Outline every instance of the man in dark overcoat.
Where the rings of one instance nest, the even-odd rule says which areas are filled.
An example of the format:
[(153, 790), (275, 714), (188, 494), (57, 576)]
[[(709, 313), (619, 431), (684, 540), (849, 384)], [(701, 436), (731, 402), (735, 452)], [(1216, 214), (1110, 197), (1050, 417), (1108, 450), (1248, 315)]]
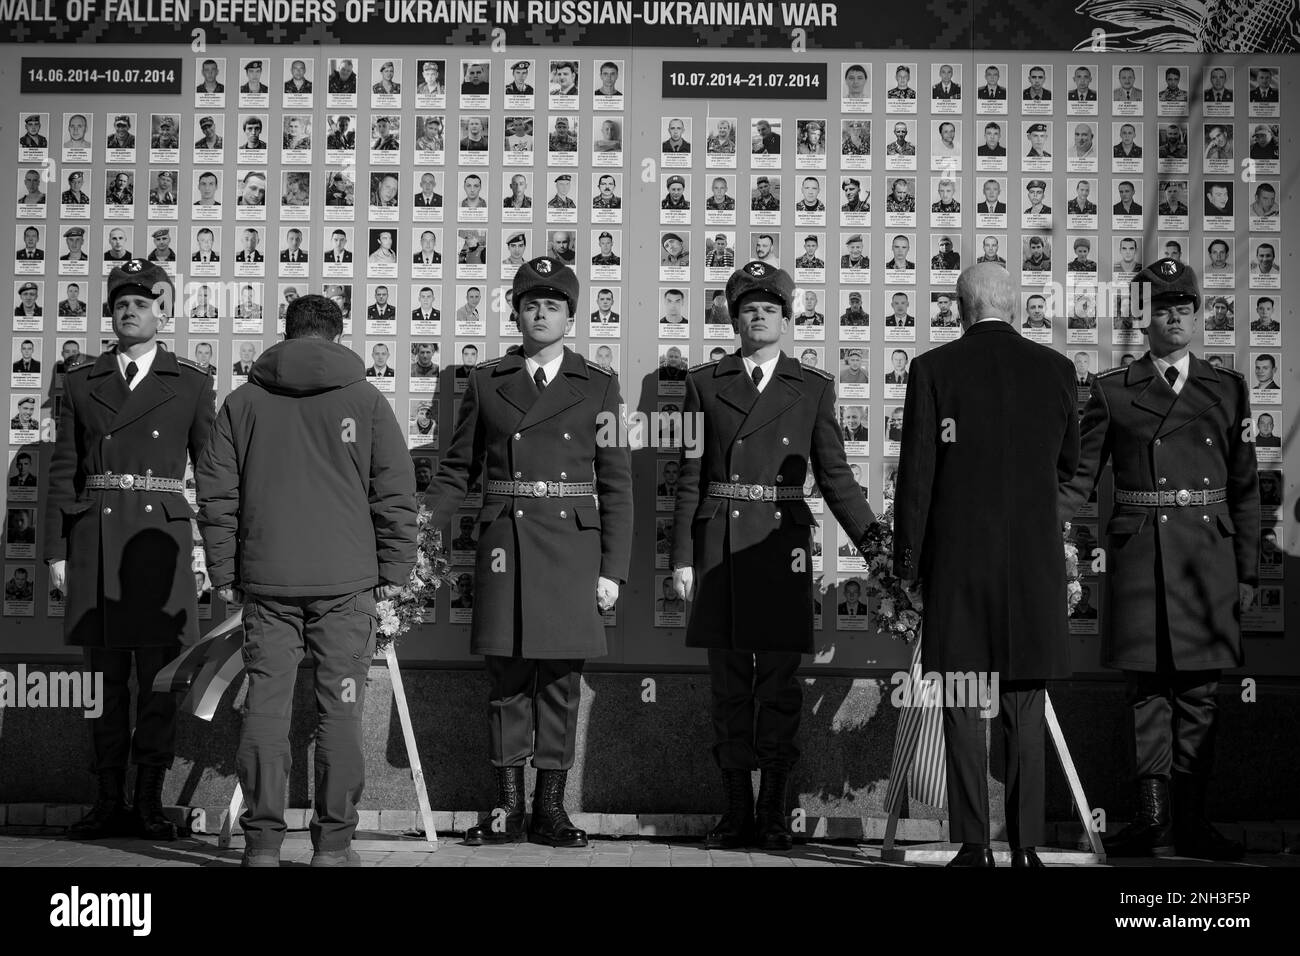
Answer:
[[(47, 499), (45, 552), (52, 588), (66, 589), (65, 642), (82, 647), (88, 671), (104, 674), (103, 712), (90, 724), (99, 794), (91, 811), (70, 829), (73, 836), (88, 839), (137, 833), (152, 839), (175, 839), (175, 829), (163, 814), (161, 800), (165, 774), (174, 756), (175, 696), (151, 690), (156, 673), (199, 636), (195, 586), (190, 563), (192, 510), (183, 493), (187, 454), (196, 461), (208, 438), (215, 412), (212, 378), (193, 363), (161, 347), (154, 336), (172, 314), (175, 287), (162, 266), (133, 258), (111, 272), (107, 289), (117, 347), (67, 371)], [(125, 812), (124, 789), (128, 755), (137, 768), (133, 819)], [(129, 679), (133, 658), (138, 686), (135, 731), (131, 735)]]
[(564, 334), (573, 325), (579, 292), (576, 274), (556, 258), (538, 257), (518, 268), (511, 299), (524, 344), (502, 358), (479, 363), (471, 369), (451, 444), (427, 490), (434, 527), (446, 528), (471, 486), (483, 481), (484, 503), (477, 516), (478, 537), (471, 650), (484, 655), (491, 688), (488, 715), (491, 761), (498, 781), (495, 809), (466, 832), (468, 844), (518, 842), (524, 838), (524, 764), (531, 755), (538, 776), (528, 837), (555, 846), (586, 846), (586, 834), (571, 823), (563, 804), (567, 775), (574, 761), (583, 660), (607, 654), (602, 612), (613, 606), (629, 571), (632, 530), (632, 489), (629, 450), (617, 441), (621, 398), (617, 376), (565, 347)]
[[(687, 629), (687, 646), (708, 648), (715, 739), (714, 756), (722, 772), (728, 809), (707, 840), (711, 847), (739, 847), (756, 840), (764, 849), (789, 850), (793, 841), (786, 817), (787, 783), (799, 753), (794, 741), (800, 720), (802, 693), (795, 675), (801, 655), (814, 652), (812, 539), (816, 523), (802, 493), (809, 461), (825, 503), (855, 544), (879, 530), (875, 516), (849, 466), (835, 412), (835, 378), (783, 353), (780, 342), (790, 329), (794, 283), (787, 272), (754, 260), (733, 273), (726, 290), (729, 312), (742, 344), (737, 352), (692, 368), (687, 377), (683, 417), (701, 416), (702, 448), (682, 454), (675, 507), (672, 561), (677, 595), (693, 601)], [(756, 815), (750, 775), (754, 768), (762, 770)]]
[(1216, 859), (1238, 859), (1244, 850), (1209, 825), (1205, 794), (1213, 765), (1217, 686), (1222, 670), (1244, 664), (1240, 614), (1252, 602), (1258, 581), (1260, 526), (1258, 477), (1253, 443), (1242, 432), (1251, 417), (1247, 384), (1239, 372), (1208, 363), (1191, 353), (1201, 301), (1194, 270), (1168, 257), (1151, 264), (1137, 276), (1138, 287), (1149, 294), (1149, 306), (1136, 322), (1148, 337), (1149, 351), (1130, 365), (1096, 376), (1083, 419), (1081, 465), (1069, 491), (1071, 511), (1085, 503), (1108, 460), (1114, 471), (1114, 503), (1106, 535), (1109, 595), (1103, 639), (1103, 664), (1124, 671), (1135, 740), (1138, 811), (1131, 825), (1106, 841), (1107, 853), (1118, 856), (1178, 854)]
[[(1058, 352), (1020, 337), (1014, 326), (1017, 287), (1003, 266), (983, 262), (963, 272), (957, 286), (963, 337), (918, 356), (911, 364), (903, 416), (907, 426), (901, 449), (895, 496), (894, 572), (906, 582), (920, 581), (924, 607), (923, 670), (945, 675), (945, 687), (972, 687), (956, 675), (974, 675), (997, 691), (1006, 762), (1006, 819), (1013, 866), (1041, 866), (1033, 847), (1044, 842), (1045, 681), (1070, 676), (1062, 506), (1064, 485), (1074, 476), (1080, 450), (1072, 364)], [(949, 866), (994, 866), (989, 830), (985, 730), (978, 702), (953, 695), (943, 703), (951, 838), (963, 846)]]

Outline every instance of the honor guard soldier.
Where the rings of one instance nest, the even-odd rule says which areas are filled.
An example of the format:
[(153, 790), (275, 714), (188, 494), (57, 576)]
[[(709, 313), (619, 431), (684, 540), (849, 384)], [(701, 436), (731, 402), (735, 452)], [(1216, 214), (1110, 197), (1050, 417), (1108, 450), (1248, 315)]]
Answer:
[(1134, 726), (1138, 806), (1134, 822), (1105, 843), (1109, 855), (1180, 855), (1221, 859), (1240, 858), (1243, 847), (1217, 833), (1206, 816), (1206, 793), (1213, 766), (1217, 687), (1222, 669), (1244, 664), (1240, 614), (1254, 599), (1260, 538), (1259, 491), (1253, 443), (1242, 433), (1250, 419), (1247, 385), (1240, 373), (1208, 363), (1190, 352), (1201, 303), (1195, 272), (1174, 259), (1164, 257), (1137, 274), (1138, 289), (1149, 296), (1146, 312), (1134, 324), (1144, 325), (1150, 351), (1129, 365), (1096, 376), (1081, 424), (1081, 465), (1067, 492), (1067, 513), (1074, 513), (1088, 498), (1109, 458), (1114, 472), (1114, 501), (1106, 538), (1110, 600), (1104, 636), (1104, 664), (1125, 672), (1127, 701)]
[(583, 662), (607, 653), (602, 613), (613, 606), (628, 572), (632, 534), (632, 488), (629, 451), (613, 440), (622, 401), (617, 376), (565, 347), (563, 337), (573, 324), (579, 295), (577, 274), (556, 258), (538, 257), (521, 266), (514, 277), (511, 303), (524, 344), (501, 358), (478, 363), (470, 372), (451, 445), (428, 489), (433, 527), (447, 527), (471, 487), (482, 479), (485, 501), (477, 516), (476, 596), (471, 637), (472, 652), (484, 655), (491, 688), (488, 712), (490, 759), (496, 774), (496, 808), (466, 832), (467, 844), (518, 842), (525, 838), (524, 764), (531, 755), (538, 773), (528, 839), (554, 846), (586, 846), (586, 834), (571, 823), (563, 804), (568, 770), (573, 765)]
[[(64, 630), (66, 643), (82, 647), (88, 671), (104, 674), (103, 715), (91, 722), (93, 769), (99, 780), (94, 808), (69, 830), (72, 836), (86, 839), (137, 834), (149, 839), (175, 839), (175, 828), (163, 814), (161, 801), (165, 774), (173, 760), (176, 703), (173, 694), (152, 691), (155, 674), (186, 646), (199, 640), (196, 595), (191, 561), (193, 510), (183, 495), (187, 453), (195, 462), (207, 441), (216, 410), (211, 377), (198, 366), (161, 347), (154, 335), (173, 313), (174, 285), (162, 266), (133, 258), (109, 274), (107, 295), (117, 347), (67, 371), (50, 476), (45, 547), (51, 586), (67, 594)], [(132, 814), (127, 814), (124, 791), (128, 755), (137, 768)], [(130, 727), (132, 656), (138, 686), (134, 735)]]
[[(682, 455), (676, 498), (673, 544), (674, 585), (679, 598), (695, 598), (687, 628), (687, 646), (708, 648), (715, 740), (714, 757), (722, 771), (728, 810), (708, 837), (710, 847), (739, 847), (755, 841), (765, 849), (786, 850), (793, 844), (785, 807), (788, 776), (799, 754), (794, 742), (801, 714), (801, 689), (795, 675), (801, 656), (814, 651), (812, 549), (815, 521), (802, 493), (809, 460), (823, 499), (855, 545), (878, 530), (874, 514), (849, 467), (836, 417), (834, 377), (784, 354), (780, 344), (790, 325), (794, 282), (787, 272), (754, 260), (732, 274), (726, 289), (729, 312), (742, 344), (739, 351), (689, 370), (682, 416), (701, 416), (703, 456)], [(756, 818), (750, 771), (762, 770)]]

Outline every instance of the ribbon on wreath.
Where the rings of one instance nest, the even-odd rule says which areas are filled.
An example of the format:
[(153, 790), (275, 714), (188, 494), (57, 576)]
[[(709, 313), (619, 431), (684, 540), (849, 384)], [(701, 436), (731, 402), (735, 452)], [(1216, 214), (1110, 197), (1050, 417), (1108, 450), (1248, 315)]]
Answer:
[(943, 732), (942, 682), (924, 680), (922, 665), (922, 628), (918, 628), (909, 670), (910, 700), (901, 710), (897, 728), (885, 805), (891, 812), (901, 801), (903, 782), (906, 777), (908, 792), (914, 801), (938, 808), (946, 808), (946, 756)]
[(221, 698), (230, 684), (242, 674), (244, 666), (241, 650), (243, 645), (242, 610), (238, 610), (195, 644), (183, 649), (178, 657), (159, 671), (152, 686), (155, 692), (183, 692), (184, 696), (178, 701), (178, 708), (203, 720), (211, 721)]

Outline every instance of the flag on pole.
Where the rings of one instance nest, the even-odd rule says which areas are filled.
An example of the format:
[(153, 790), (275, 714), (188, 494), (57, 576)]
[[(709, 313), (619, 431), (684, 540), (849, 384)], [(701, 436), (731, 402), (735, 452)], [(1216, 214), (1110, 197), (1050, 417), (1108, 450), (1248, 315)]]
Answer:
[(936, 682), (923, 680), (921, 647), (923, 635), (918, 632), (909, 669), (911, 695), (908, 706), (901, 707), (885, 804), (892, 812), (901, 802), (903, 780), (906, 775), (908, 792), (915, 801), (939, 808), (946, 807), (946, 759), (942, 721), (942, 686)]
[(242, 647), (244, 638), (242, 626), (242, 610), (238, 610), (198, 642), (184, 650), (178, 657), (157, 673), (153, 686), (155, 692), (185, 692), (178, 702), (179, 709), (210, 722), (223, 693), (243, 671)]

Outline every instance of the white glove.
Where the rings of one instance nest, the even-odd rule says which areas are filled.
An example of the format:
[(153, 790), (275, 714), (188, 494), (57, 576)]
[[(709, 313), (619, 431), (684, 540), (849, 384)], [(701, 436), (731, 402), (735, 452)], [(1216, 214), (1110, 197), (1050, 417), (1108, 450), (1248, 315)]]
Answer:
[(66, 592), (65, 586), (66, 582), (66, 560), (61, 559), (49, 562), (50, 582), (51, 589), (58, 589)]
[(232, 585), (218, 590), (218, 595), (228, 608), (234, 606), (242, 607), (244, 600), (244, 595), (241, 589)]
[(681, 567), (674, 570), (673, 575), (673, 581), (674, 589), (678, 597), (684, 600), (691, 600), (694, 586), (693, 567)]
[(598, 607), (601, 612), (606, 612), (613, 608), (619, 596), (620, 589), (618, 583), (605, 577), (599, 577), (596, 593)]

